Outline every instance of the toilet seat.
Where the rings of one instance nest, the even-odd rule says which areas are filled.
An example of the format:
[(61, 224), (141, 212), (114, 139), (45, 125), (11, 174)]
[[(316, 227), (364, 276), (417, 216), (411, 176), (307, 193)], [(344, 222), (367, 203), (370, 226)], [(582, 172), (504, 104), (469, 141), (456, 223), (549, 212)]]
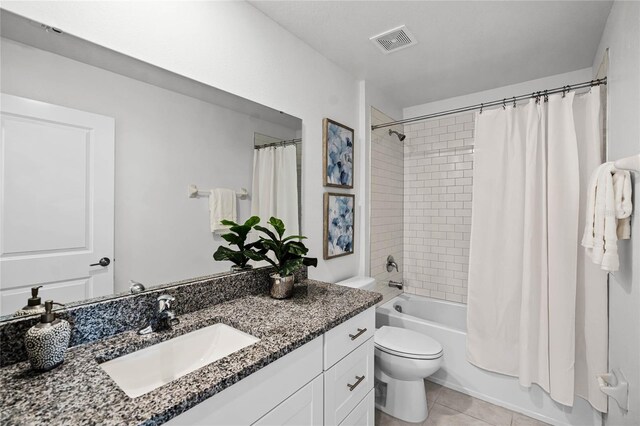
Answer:
[(430, 337), (412, 330), (396, 327), (384, 326), (376, 330), (374, 337), (375, 347), (381, 351), (399, 357), (420, 360), (428, 360), (437, 359), (443, 356), (443, 349), (441, 344), (434, 339)]

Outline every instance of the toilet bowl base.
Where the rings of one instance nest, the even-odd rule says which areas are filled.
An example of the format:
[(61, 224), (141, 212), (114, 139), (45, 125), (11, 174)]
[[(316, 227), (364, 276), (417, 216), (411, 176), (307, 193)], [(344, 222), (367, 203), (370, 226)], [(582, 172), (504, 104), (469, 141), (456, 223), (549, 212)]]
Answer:
[(376, 379), (387, 385), (386, 394), (386, 400), (384, 404), (380, 404), (376, 401), (376, 408), (391, 416), (407, 422), (418, 423), (423, 422), (428, 416), (428, 410), (425, 387), (423, 379), (408, 381), (394, 379), (383, 372), (378, 368), (376, 368), (375, 375)]

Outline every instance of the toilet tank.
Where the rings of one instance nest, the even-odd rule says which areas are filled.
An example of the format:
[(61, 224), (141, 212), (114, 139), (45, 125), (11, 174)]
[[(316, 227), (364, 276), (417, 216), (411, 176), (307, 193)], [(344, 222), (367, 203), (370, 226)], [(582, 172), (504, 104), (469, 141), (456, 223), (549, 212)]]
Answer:
[(371, 277), (361, 276), (355, 276), (342, 281), (336, 282), (336, 284), (349, 287), (362, 289), (367, 290), (373, 290), (375, 287), (375, 279)]

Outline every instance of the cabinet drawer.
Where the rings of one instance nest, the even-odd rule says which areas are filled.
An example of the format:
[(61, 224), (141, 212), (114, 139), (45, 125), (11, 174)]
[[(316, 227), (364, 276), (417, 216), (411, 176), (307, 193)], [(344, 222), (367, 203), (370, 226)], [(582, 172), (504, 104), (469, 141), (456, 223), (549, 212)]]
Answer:
[(371, 337), (359, 347), (327, 371), (324, 375), (325, 425), (339, 425), (347, 416), (363, 399), (373, 388), (374, 378), (374, 343)]
[(375, 308), (372, 307), (341, 324), (325, 333), (324, 342), (324, 369), (328, 369), (345, 356), (355, 349), (375, 334)]
[(374, 426), (375, 422), (375, 391), (371, 389), (366, 396), (342, 422), (339, 426)]

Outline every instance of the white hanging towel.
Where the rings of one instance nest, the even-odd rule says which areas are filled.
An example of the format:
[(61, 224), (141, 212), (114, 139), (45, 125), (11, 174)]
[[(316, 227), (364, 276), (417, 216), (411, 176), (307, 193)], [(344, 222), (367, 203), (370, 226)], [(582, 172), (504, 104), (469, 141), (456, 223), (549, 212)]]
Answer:
[(230, 227), (225, 226), (220, 223), (222, 219), (227, 220), (236, 221), (236, 195), (235, 190), (222, 188), (211, 189), (209, 197), (210, 221), (211, 232), (217, 232), (226, 230)]
[(618, 219), (617, 228), (617, 239), (630, 239), (630, 217), (632, 212), (631, 189), (631, 179), (629, 171), (625, 170), (616, 170), (613, 176), (614, 195), (614, 199), (616, 211), (616, 218)]
[(609, 162), (601, 165), (595, 170), (590, 180), (587, 199), (587, 216), (582, 240), (582, 244), (593, 263), (600, 265), (601, 269), (608, 271), (617, 271), (619, 267), (617, 244), (617, 239), (626, 239), (630, 238), (629, 218), (632, 210), (630, 177), (629, 172), (615, 169), (613, 163)]

